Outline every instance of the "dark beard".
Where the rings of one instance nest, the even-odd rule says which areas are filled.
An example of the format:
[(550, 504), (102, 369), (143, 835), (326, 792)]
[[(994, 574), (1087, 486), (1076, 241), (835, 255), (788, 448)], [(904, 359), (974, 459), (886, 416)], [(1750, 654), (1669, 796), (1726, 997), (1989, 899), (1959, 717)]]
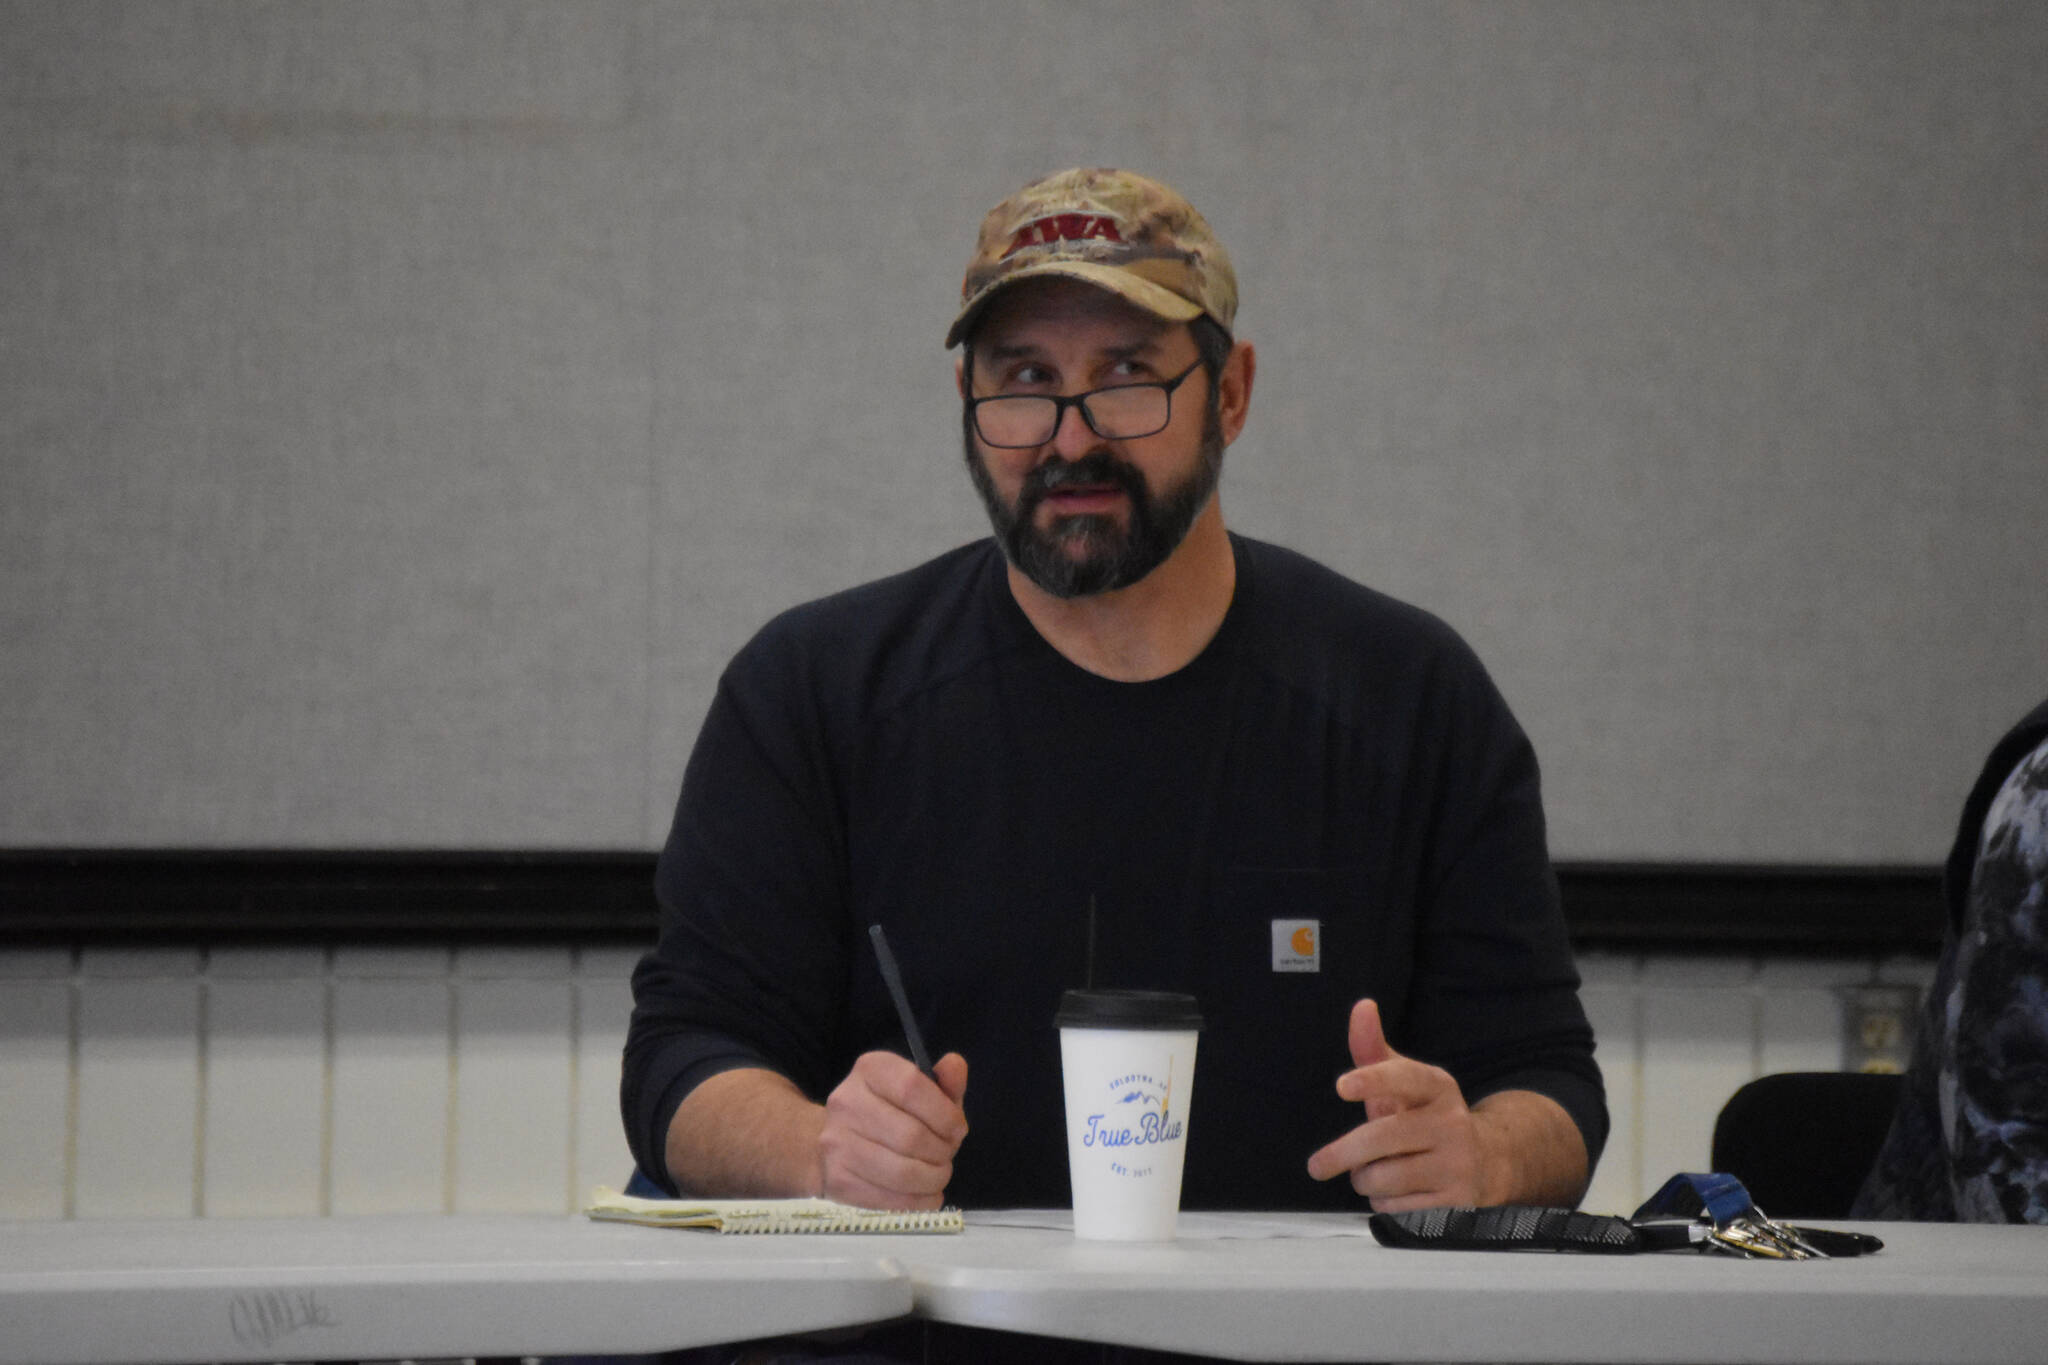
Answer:
[[(1003, 503), (976, 445), (970, 425), (965, 433), (966, 464), (1008, 560), (1038, 587), (1053, 597), (1066, 599), (1118, 590), (1141, 581), (1176, 550), (1218, 486), (1225, 448), (1218, 414), (1212, 405), (1206, 413), (1196, 466), (1185, 480), (1154, 497), (1138, 469), (1100, 448), (1072, 462), (1054, 457), (1027, 473), (1014, 508)], [(1095, 514), (1059, 516), (1043, 531), (1035, 524), (1035, 512), (1050, 491), (1072, 484), (1112, 485), (1127, 494), (1130, 524), (1120, 528), (1112, 517)]]

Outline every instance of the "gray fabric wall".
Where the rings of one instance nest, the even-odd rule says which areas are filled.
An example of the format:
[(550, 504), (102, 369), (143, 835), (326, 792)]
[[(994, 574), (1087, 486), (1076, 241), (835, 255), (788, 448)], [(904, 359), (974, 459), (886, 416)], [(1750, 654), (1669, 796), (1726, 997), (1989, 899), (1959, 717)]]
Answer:
[(1983, 749), (2048, 687), (2044, 348), (2048, 348), (2048, 5), (1889, 4), (787, 3), (305, 3), (11, 3), (0, 20), (0, 845), (645, 846), (659, 841), (689, 745), (724, 659), (779, 607), (910, 564), (985, 529), (960, 467), (944, 330), (979, 214), (1026, 177), (1070, 163), (1125, 163), (1176, 182), (1235, 252), (1262, 366), (1251, 425), (1225, 469), (1229, 520), (1439, 612), (1473, 640), (1539, 745), (1560, 856), (1714, 860), (1919, 861), (1938, 856)]

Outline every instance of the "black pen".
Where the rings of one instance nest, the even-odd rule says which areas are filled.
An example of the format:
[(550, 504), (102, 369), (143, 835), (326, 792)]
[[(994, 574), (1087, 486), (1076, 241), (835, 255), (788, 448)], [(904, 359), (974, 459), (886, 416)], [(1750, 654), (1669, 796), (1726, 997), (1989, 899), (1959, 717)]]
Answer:
[(899, 1017), (914, 1062), (926, 1076), (936, 1081), (932, 1064), (908, 1002), (897, 963), (888, 945), (882, 926), (878, 923), (870, 926), (869, 932), (883, 977)]

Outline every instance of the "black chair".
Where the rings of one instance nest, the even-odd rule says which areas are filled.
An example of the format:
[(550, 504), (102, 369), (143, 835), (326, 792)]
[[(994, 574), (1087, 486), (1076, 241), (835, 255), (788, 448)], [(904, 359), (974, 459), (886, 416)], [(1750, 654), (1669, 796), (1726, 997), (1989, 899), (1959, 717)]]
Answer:
[(1739, 1088), (1719, 1112), (1712, 1139), (1712, 1169), (1740, 1178), (1756, 1206), (1773, 1219), (1817, 1219), (1845, 1217), (1886, 1136), (1899, 1101), (1904, 1077), (1896, 1074), (1797, 1072), (1764, 1076)]

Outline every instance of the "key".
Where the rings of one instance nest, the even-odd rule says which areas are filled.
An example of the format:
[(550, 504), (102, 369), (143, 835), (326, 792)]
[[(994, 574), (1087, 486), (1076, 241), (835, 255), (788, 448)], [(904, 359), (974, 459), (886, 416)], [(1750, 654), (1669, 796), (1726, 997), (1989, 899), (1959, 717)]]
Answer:
[(1754, 1222), (1770, 1236), (1796, 1253), (1795, 1259), (1832, 1259), (1829, 1255), (1811, 1242), (1795, 1227), (1777, 1222), (1752, 1206), (1751, 1215)]
[(1710, 1234), (1713, 1240), (1750, 1256), (1779, 1260), (1806, 1259), (1806, 1254), (1779, 1239), (1747, 1217), (1737, 1218)]

